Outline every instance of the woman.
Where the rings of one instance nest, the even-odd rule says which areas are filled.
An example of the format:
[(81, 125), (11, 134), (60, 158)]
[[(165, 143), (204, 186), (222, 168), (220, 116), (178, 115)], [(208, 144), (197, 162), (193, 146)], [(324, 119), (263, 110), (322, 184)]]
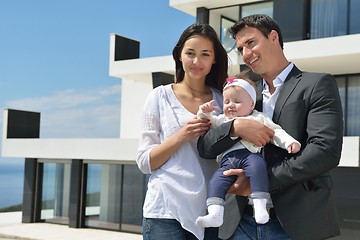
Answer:
[[(208, 130), (210, 125), (208, 119), (199, 119), (195, 117), (199, 106), (212, 99), (222, 110), (222, 98), (221, 93), (223, 85), (227, 77), (228, 62), (226, 53), (216, 33), (212, 27), (206, 24), (193, 24), (182, 33), (173, 51), (173, 57), (175, 61), (176, 73), (176, 79), (175, 84), (160, 86), (152, 90), (148, 96), (143, 111), (143, 130), (140, 140), (137, 157), (137, 163), (141, 171), (146, 174), (151, 174), (148, 184), (148, 188), (143, 209), (143, 239), (157, 240), (204, 239), (204, 229), (196, 225), (195, 221), (198, 216), (206, 214), (206, 188), (210, 178), (217, 167), (216, 162), (203, 159), (199, 157), (196, 146), (198, 137)], [(217, 239), (217, 232), (207, 228), (205, 239)]]

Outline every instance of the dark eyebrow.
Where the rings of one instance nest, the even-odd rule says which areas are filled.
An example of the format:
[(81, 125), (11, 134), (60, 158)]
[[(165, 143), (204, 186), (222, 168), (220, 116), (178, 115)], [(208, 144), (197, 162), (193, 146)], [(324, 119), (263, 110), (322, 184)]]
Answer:
[[(254, 39), (255, 38), (250, 38), (245, 41), (245, 45), (248, 45), (250, 41), (253, 41)], [(242, 52), (243, 47), (238, 47), (237, 49), (241, 54), (241, 50)]]
[[(213, 51), (205, 49), (200, 51), (200, 52), (204, 53), (205, 52), (212, 53)], [(194, 49), (190, 48), (187, 48), (184, 50), (196, 52)]]
[(248, 45), (250, 41), (254, 41), (254, 37), (252, 37), (248, 39), (245, 41), (246, 46), (247, 45)]

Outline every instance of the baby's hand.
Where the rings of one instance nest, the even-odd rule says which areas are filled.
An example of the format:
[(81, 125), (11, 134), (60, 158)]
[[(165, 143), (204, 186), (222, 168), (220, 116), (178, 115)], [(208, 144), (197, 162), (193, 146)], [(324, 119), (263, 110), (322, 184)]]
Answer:
[(299, 151), (301, 147), (301, 146), (298, 142), (294, 142), (290, 144), (287, 149), (288, 151), (288, 153), (295, 153), (299, 152)]
[(216, 106), (214, 106), (215, 101), (213, 100), (210, 101), (205, 103), (200, 106), (201, 111), (204, 113), (209, 113), (211, 112), (220, 109)]

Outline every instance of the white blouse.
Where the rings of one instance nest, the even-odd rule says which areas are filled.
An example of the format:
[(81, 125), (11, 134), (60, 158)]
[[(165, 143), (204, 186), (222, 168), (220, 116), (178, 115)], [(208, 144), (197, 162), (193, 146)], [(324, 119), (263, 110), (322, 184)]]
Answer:
[[(191, 232), (199, 239), (203, 239), (204, 235), (204, 228), (197, 226), (195, 223), (196, 218), (206, 214), (207, 185), (212, 175), (218, 166), (215, 160), (204, 159), (199, 157), (197, 149), (197, 138), (185, 143), (172, 155), (168, 161), (159, 168), (151, 172), (150, 167), (150, 151), (169, 137), (179, 130), (190, 120), (194, 118), (194, 114), (188, 111), (178, 100), (173, 92), (172, 85), (160, 86), (152, 90), (148, 96), (144, 106), (142, 119), (143, 131), (141, 136), (136, 160), (139, 168), (145, 174), (152, 173), (149, 179), (147, 192), (143, 208), (143, 216), (146, 218), (156, 218), (175, 219), (180, 222), (183, 228)], [(211, 89), (215, 103), (219, 108), (219, 114), (222, 108), (222, 95), (217, 89)]]

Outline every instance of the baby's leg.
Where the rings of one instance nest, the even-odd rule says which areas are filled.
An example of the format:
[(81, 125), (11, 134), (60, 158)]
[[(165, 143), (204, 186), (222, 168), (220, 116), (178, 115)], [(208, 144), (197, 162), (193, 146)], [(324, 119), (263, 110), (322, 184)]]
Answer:
[(266, 223), (269, 219), (269, 215), (266, 207), (267, 201), (269, 197), (268, 189), (269, 187), (267, 171), (266, 167), (266, 163), (263, 158), (260, 154), (250, 154), (240, 162), (242, 166), (245, 171), (246, 176), (249, 177), (252, 194), (249, 196), (253, 199), (254, 216), (257, 223), (262, 224)]
[(235, 167), (239, 157), (242, 158), (243, 154), (248, 152), (246, 151), (235, 151), (225, 155), (222, 159), (220, 168), (214, 173), (209, 183), (207, 205), (208, 211), (208, 215), (197, 217), (196, 224), (203, 227), (218, 227), (222, 225), (223, 221), (224, 210), (225, 196), (228, 190), (231, 186), (236, 180), (238, 176), (227, 176), (223, 175), (223, 171), (231, 169)]
[[(233, 158), (235, 158), (234, 154), (229, 154), (222, 159), (220, 168), (214, 173), (209, 183), (208, 194), (208, 198), (206, 203), (208, 211), (208, 215), (197, 217), (196, 224), (203, 227), (218, 227), (222, 225), (223, 221), (224, 210), (225, 196), (229, 187), (236, 181), (236, 176), (224, 176), (223, 173), (226, 170), (230, 169), (232, 166)], [(231, 160), (228, 162), (229, 155)]]
[(222, 225), (223, 224), (224, 208), (224, 201), (223, 199), (215, 198), (209, 198), (207, 201), (207, 205), (208, 213), (207, 215), (198, 217), (196, 221), (196, 224), (202, 227), (218, 227)]
[(254, 199), (253, 199), (254, 217), (256, 222), (259, 224), (264, 224), (268, 222), (269, 220), (269, 216), (266, 205), (267, 203), (267, 199), (265, 198), (256, 198)]

